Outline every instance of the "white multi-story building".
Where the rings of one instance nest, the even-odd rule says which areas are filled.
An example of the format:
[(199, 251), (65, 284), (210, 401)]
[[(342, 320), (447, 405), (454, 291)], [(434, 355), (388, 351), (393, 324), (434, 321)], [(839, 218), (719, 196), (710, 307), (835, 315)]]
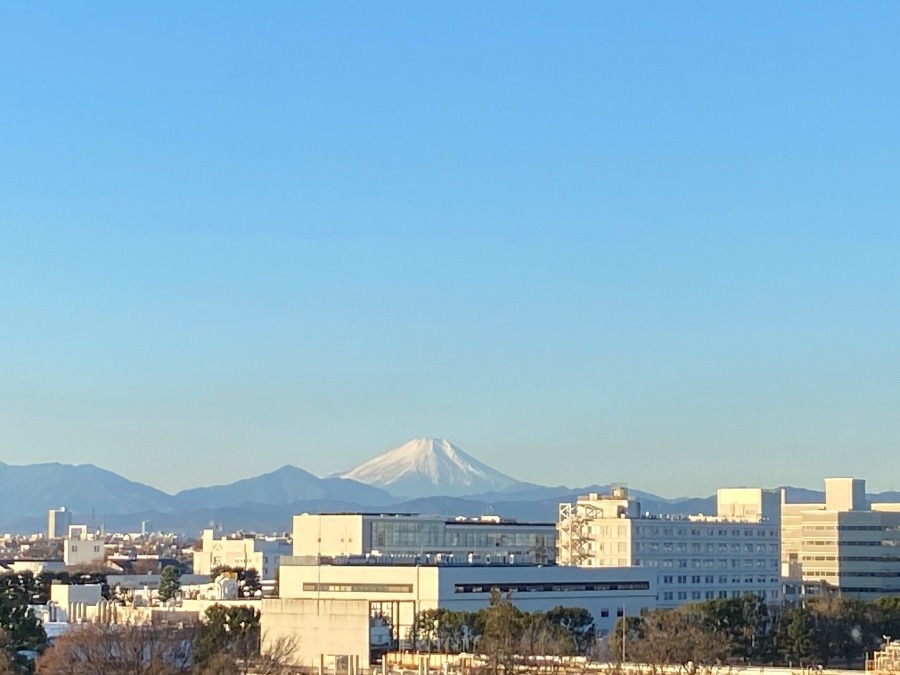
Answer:
[(315, 557), (304, 556), (284, 560), (280, 572), (279, 599), (262, 599), (261, 616), (263, 639), (275, 644), (282, 636), (298, 640), (297, 660), (304, 666), (314, 666), (320, 654), (354, 655), (363, 669), (370, 665), (371, 647), (375, 645), (373, 629), (389, 628), (394, 649), (403, 647), (418, 611), (443, 608), (455, 611), (477, 611), (488, 606), (493, 588), (509, 596), (511, 602), (524, 611), (546, 611), (558, 606), (586, 608), (592, 615), (599, 635), (608, 635), (621, 615), (635, 616), (656, 606), (656, 575), (645, 568), (583, 569), (550, 565), (426, 562), (408, 559), (400, 563), (388, 556), (349, 559), (339, 564), (317, 564)]
[(789, 503), (783, 491), (781, 509), (782, 531), (781, 559), (786, 592), (795, 600), (807, 595), (830, 591), (865, 600), (900, 592), (900, 503), (867, 503), (864, 480), (849, 478), (827, 478), (825, 482), (825, 501), (820, 503)]
[(201, 575), (209, 575), (215, 567), (238, 567), (246, 569), (254, 569), (259, 573), (261, 581), (274, 581), (281, 557), (290, 555), (292, 551), (291, 540), (285, 537), (272, 537), (251, 535), (245, 536), (216, 538), (214, 529), (204, 529), (201, 536), (201, 550), (193, 552), (193, 573)]
[(458, 562), (500, 562), (553, 564), (556, 551), (556, 529), (554, 523), (521, 523), (490, 516), (451, 519), (411, 514), (347, 513), (343, 514), (305, 514), (293, 516), (293, 552), (294, 556), (421, 556)]
[(67, 534), (63, 542), (63, 560), (66, 567), (93, 566), (102, 564), (105, 559), (105, 549), (104, 542), (88, 532), (86, 525), (69, 525)]
[(660, 607), (672, 607), (692, 602), (754, 594), (772, 604), (781, 604), (779, 498), (778, 492), (747, 488), (720, 489), (717, 494), (718, 516), (653, 516), (641, 512), (640, 503), (623, 488), (615, 488), (612, 495), (591, 494), (579, 497), (574, 504), (560, 504), (558, 524), (558, 564), (588, 567), (649, 567), (656, 573)]

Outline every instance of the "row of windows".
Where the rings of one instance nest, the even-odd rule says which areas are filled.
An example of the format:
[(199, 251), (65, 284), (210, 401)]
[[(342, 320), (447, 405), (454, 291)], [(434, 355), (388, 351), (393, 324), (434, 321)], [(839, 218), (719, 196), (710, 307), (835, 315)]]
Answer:
[(818, 556), (806, 555), (801, 557), (804, 562), (811, 561), (830, 561), (853, 562), (877, 562), (881, 563), (894, 562), (900, 562), (900, 557), (892, 556), (824, 556), (820, 555)]
[(414, 587), (409, 584), (361, 584), (313, 583), (303, 583), (303, 590), (306, 592), (342, 592), (365, 593), (412, 593)]
[[(754, 524), (750, 524), (740, 529), (732, 529), (708, 527), (695, 527), (691, 528), (658, 526), (635, 525), (634, 530), (634, 536), (679, 536), (702, 537), (722, 536), (743, 537), (776, 538), (778, 534), (777, 528), (760, 528)], [(623, 526), (619, 526), (620, 536), (625, 534)]]
[(882, 525), (842, 525), (837, 526), (831, 525), (802, 525), (802, 532), (813, 531), (829, 531), (834, 532), (835, 530), (840, 531), (882, 531), (886, 528)]
[[(853, 546), (864, 546), (868, 547), (875, 546), (882, 546), (882, 542), (879, 540), (875, 541), (840, 541), (840, 547)], [(835, 540), (809, 540), (803, 539), (803, 546), (834, 546), (838, 544)]]
[(736, 576), (720, 575), (717, 577), (714, 575), (664, 575), (659, 578), (662, 585), (667, 585), (675, 583), (680, 584), (712, 584), (716, 583), (721, 584), (728, 584), (730, 579), (730, 584), (752, 584), (779, 583), (779, 577), (751, 576), (746, 576), (742, 577)]
[(635, 558), (633, 564), (636, 566), (649, 567), (678, 568), (682, 569), (691, 568), (718, 568), (722, 569), (729, 568), (776, 568), (780, 565), (777, 559), (729, 559), (693, 559), (689, 561), (685, 559), (664, 559), (660, 560)]
[[(697, 554), (703, 550), (709, 553), (714, 552), (739, 552), (743, 551), (749, 553), (753, 552), (762, 553), (766, 552), (777, 553), (779, 549), (778, 544), (746, 543), (742, 545), (738, 543), (721, 543), (715, 544), (710, 542), (703, 544), (695, 542), (690, 544), (690, 551)], [(637, 552), (647, 551), (652, 552), (660, 551), (667, 552), (688, 552), (688, 544), (683, 542), (674, 543), (670, 542), (635, 542), (633, 548)], [(602, 541), (599, 545), (599, 551), (604, 550)]]
[(371, 522), (371, 537), (372, 547), (376, 549), (393, 548), (433, 549), (446, 548), (472, 548), (515, 547), (529, 549), (538, 549), (546, 547), (550, 542), (550, 535), (545, 533), (522, 531), (500, 531), (481, 527), (448, 525), (439, 521), (405, 521), (394, 522)]
[[(746, 594), (746, 591), (734, 590), (729, 591), (722, 590), (718, 591), (690, 591), (690, 600), (698, 600), (705, 599), (710, 600), (716, 598), (739, 598)], [(682, 591), (675, 592), (671, 591), (665, 591), (661, 594), (664, 601), (681, 600), (688, 600), (688, 591)], [(779, 591), (770, 590), (769, 597), (774, 598), (779, 597)], [(760, 591), (755, 594), (762, 599), (766, 599), (766, 592)]]
[(509, 592), (540, 592), (555, 593), (599, 591), (603, 592), (610, 591), (632, 591), (649, 590), (649, 582), (643, 581), (635, 582), (598, 582), (594, 583), (560, 582), (552, 584), (524, 583), (511, 583), (495, 585), (475, 584), (455, 584), (454, 593), (488, 593), (494, 588), (504, 593)]

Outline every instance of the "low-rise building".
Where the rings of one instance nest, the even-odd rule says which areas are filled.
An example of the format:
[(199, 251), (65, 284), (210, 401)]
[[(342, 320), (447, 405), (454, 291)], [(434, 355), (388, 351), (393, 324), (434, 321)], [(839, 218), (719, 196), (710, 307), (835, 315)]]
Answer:
[(299, 663), (308, 666), (315, 665), (320, 654), (352, 655), (364, 669), (370, 665), (370, 648), (382, 641), (387, 626), (395, 646), (403, 649), (418, 611), (443, 608), (455, 611), (475, 611), (488, 607), (493, 589), (509, 595), (511, 602), (523, 611), (547, 611), (557, 606), (586, 608), (592, 615), (599, 635), (608, 635), (621, 615), (635, 616), (656, 606), (656, 574), (640, 567), (592, 569), (550, 565), (441, 563), (379, 557), (336, 558), (331, 564), (318, 564), (318, 556), (284, 559), (280, 570), (279, 598), (262, 600), (261, 615), (263, 638), (271, 645), (283, 637), (297, 640)]
[(63, 542), (63, 560), (67, 567), (89, 566), (102, 564), (105, 559), (105, 551), (104, 542), (88, 532), (86, 525), (71, 525), (68, 529), (68, 533)]
[(254, 569), (259, 573), (261, 581), (274, 581), (281, 557), (291, 555), (292, 551), (291, 539), (284, 537), (277, 537), (253, 535), (245, 535), (216, 538), (214, 529), (204, 529), (201, 538), (201, 549), (193, 552), (193, 570), (195, 574), (209, 575), (216, 567), (240, 567), (246, 569)]

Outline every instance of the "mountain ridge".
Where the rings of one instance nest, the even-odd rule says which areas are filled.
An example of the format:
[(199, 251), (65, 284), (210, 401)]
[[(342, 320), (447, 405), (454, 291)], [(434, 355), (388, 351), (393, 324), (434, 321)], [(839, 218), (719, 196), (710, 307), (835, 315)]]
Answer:
[(355, 480), (384, 489), (396, 497), (459, 496), (463, 494), (501, 490), (524, 484), (476, 459), (445, 439), (422, 437), (410, 440), (339, 475), (344, 478)]
[[(343, 474), (320, 477), (290, 463), (272, 471), (224, 484), (193, 488), (170, 494), (92, 464), (41, 463), (17, 465), (0, 462), (0, 528), (13, 532), (22, 527), (44, 530), (48, 509), (67, 506), (82, 523), (137, 529), (141, 520), (151, 520), (154, 526), (185, 532), (199, 529), (213, 522), (226, 522), (229, 527), (281, 532), (290, 527), (290, 517), (299, 512), (348, 511), (408, 511), (447, 516), (476, 516), (491, 513), (524, 521), (555, 522), (559, 502), (572, 502), (577, 496), (591, 492), (609, 492), (610, 484), (594, 484), (581, 487), (545, 486), (519, 481), (488, 466), (442, 439), (416, 439), (378, 456), (375, 460), (412, 444), (399, 460), (433, 455), (437, 464), (424, 466), (427, 483), (422, 493), (396, 496), (383, 488), (349, 478), (355, 469)], [(631, 487), (629, 491), (641, 501), (642, 510), (657, 514), (715, 514), (716, 496), (666, 498)], [(414, 486), (421, 478), (413, 462), (412, 481), (400, 482), (409, 471), (397, 471), (397, 457), (383, 464), (382, 480), (394, 479), (391, 485)], [(823, 491), (785, 485), (791, 502), (823, 501)], [(869, 493), (870, 502), (900, 501), (900, 492)], [(451, 490), (441, 491), (453, 478), (459, 479)], [(442, 457), (451, 460), (450, 468), (439, 463)]]

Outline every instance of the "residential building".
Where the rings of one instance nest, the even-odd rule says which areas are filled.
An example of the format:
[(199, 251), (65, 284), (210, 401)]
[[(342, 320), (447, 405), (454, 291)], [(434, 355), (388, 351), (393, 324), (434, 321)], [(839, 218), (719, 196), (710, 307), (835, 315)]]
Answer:
[(201, 536), (201, 550), (193, 552), (193, 573), (208, 576), (214, 568), (223, 566), (255, 569), (259, 574), (262, 581), (274, 582), (281, 557), (291, 555), (292, 551), (291, 541), (286, 537), (275, 537), (252, 535), (242, 535), (216, 538), (214, 529), (204, 529)]
[(64, 506), (57, 509), (51, 509), (48, 513), (48, 519), (47, 538), (51, 540), (62, 539), (66, 537), (69, 527), (72, 523), (72, 513)]
[(68, 533), (63, 542), (63, 559), (66, 567), (88, 566), (102, 564), (105, 558), (105, 551), (104, 542), (95, 538), (93, 534), (88, 533), (86, 525), (73, 525), (68, 527)]
[(791, 503), (787, 501), (786, 491), (782, 491), (781, 515), (782, 527), (781, 562), (787, 593), (796, 598), (830, 592), (865, 600), (900, 592), (900, 503), (868, 503), (864, 480), (851, 478), (827, 478), (825, 482), (825, 499), (819, 503)]
[(423, 556), (459, 562), (529, 562), (537, 564), (552, 564), (555, 560), (556, 527), (551, 523), (522, 523), (493, 516), (473, 518), (447, 518), (395, 513), (344, 513), (340, 514), (305, 514), (293, 516), (293, 556)]
[(642, 513), (639, 501), (623, 487), (617, 487), (608, 496), (595, 493), (579, 497), (574, 504), (561, 504), (558, 512), (558, 564), (585, 567), (642, 567), (652, 569), (657, 578), (658, 607), (673, 607), (692, 602), (754, 594), (774, 605), (781, 603), (780, 554), (780, 498), (777, 492), (751, 488), (724, 488), (717, 492), (717, 516), (658, 516)]
[(261, 611), (262, 633), (271, 644), (288, 635), (298, 642), (297, 663), (313, 667), (321, 654), (354, 656), (361, 668), (369, 668), (374, 647), (383, 643), (379, 634), (387, 628), (391, 633), (387, 643), (401, 649), (410, 646), (407, 642), (415, 615), (422, 610), (444, 608), (456, 611), (476, 611), (489, 605), (492, 588), (510, 594), (511, 602), (524, 611), (547, 611), (556, 606), (581, 607), (591, 612), (599, 635), (608, 635), (621, 615), (635, 616), (656, 606), (656, 576), (651, 570), (637, 567), (584, 569), (551, 565), (513, 564), (423, 561), (403, 556), (381, 556), (334, 558), (322, 565), (320, 556), (301, 556), (282, 560), (278, 599), (262, 599)]

